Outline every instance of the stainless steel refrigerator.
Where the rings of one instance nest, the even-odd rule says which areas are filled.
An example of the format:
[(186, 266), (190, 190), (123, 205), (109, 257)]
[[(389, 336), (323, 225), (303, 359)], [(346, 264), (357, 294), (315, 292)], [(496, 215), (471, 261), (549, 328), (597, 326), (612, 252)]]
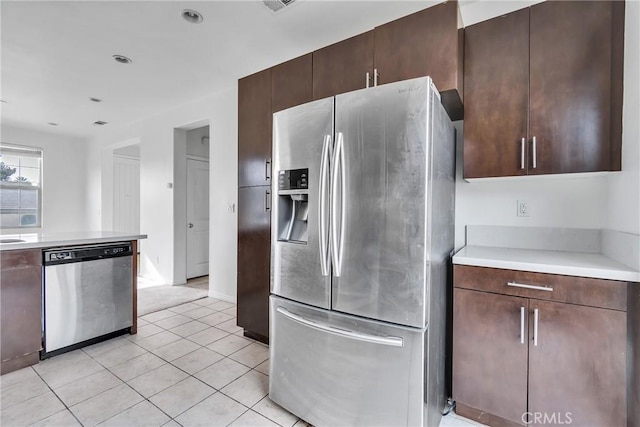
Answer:
[(445, 344), (447, 266), (454, 242), (454, 202), (455, 132), (431, 79), (426, 77), (350, 92), (274, 113), (273, 183), (272, 194), (272, 245), (270, 315), (270, 399), (315, 426), (438, 425), (445, 402)]

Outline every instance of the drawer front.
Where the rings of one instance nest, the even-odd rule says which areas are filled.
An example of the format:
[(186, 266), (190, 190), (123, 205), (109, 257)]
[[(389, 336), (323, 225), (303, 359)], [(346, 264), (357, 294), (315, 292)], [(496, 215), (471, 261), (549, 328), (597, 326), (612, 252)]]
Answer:
[(363, 319), (311, 307), (272, 296), (270, 300), (271, 327), (270, 338), (270, 399), (313, 425), (328, 426), (424, 426), (423, 412), (426, 407), (424, 388), (426, 355), (424, 351), (425, 330), (402, 327)]
[(627, 282), (568, 276), (472, 266), (454, 265), (454, 287), (477, 290), (501, 294), (567, 303), (624, 311), (627, 311)]

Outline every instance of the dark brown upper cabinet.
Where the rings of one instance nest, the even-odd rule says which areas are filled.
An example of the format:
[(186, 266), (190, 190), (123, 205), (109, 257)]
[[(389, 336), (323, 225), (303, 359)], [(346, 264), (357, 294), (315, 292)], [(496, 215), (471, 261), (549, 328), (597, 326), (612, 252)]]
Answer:
[(374, 85), (373, 76), (374, 35), (373, 30), (334, 44), (313, 52), (313, 99), (316, 100)]
[(529, 131), (532, 142), (532, 159), (529, 174), (606, 171), (620, 168), (612, 164), (611, 157), (612, 145), (621, 145), (621, 135), (612, 135), (612, 84), (622, 84), (622, 78), (612, 81), (612, 55), (615, 45), (612, 37), (615, 25), (623, 24), (623, 17), (616, 23), (613, 18), (613, 4), (618, 2), (596, 1), (550, 1), (531, 7), (530, 24), (530, 119)]
[(620, 170), (624, 9), (624, 1), (548, 1), (468, 27), (465, 31), (465, 72), (464, 178), (470, 178), (588, 172)]
[(529, 10), (525, 9), (465, 28), (465, 110), (464, 133), (464, 178), (527, 175), (527, 159), (526, 146), (528, 119), (529, 65)]
[(377, 27), (374, 31), (374, 73), (377, 73), (377, 84), (384, 84), (424, 76), (430, 76), (441, 95), (443, 103), (452, 120), (463, 119), (463, 51), (464, 35), (457, 1), (448, 1)]
[(298, 105), (303, 104), (312, 100), (312, 54), (310, 53), (305, 55), (275, 66), (271, 70), (271, 108), (273, 113)]
[(450, 1), (418, 12), (377, 27), (373, 30), (326, 47), (313, 53), (313, 99), (319, 99), (363, 88), (424, 76), (430, 76), (441, 94), (443, 103), (453, 121), (463, 118), (462, 98), (463, 56), (463, 42), (464, 34), (461, 24), (457, 1)]
[(243, 78), (238, 81), (238, 183), (239, 187), (263, 185), (270, 185), (271, 169), (271, 136), (272, 122), (271, 99), (271, 68)]
[(373, 30), (331, 45), (313, 52), (313, 99), (320, 99), (346, 92), (373, 86)]

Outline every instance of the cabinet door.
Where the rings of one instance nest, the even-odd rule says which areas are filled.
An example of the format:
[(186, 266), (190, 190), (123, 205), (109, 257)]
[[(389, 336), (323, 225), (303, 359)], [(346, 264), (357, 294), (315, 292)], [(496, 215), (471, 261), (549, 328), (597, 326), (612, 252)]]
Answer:
[[(518, 424), (522, 424), (522, 416), (527, 410), (527, 365), (528, 343), (526, 323), (526, 315), (529, 303), (527, 299), (456, 288), (454, 294), (453, 339), (453, 397), (458, 403)], [(486, 419), (479, 417), (478, 421), (487, 423)], [(472, 416), (471, 414), (461, 413), (463, 415)]]
[(524, 9), (510, 14), (467, 27), (465, 31), (465, 62), (464, 66), (465, 84), (464, 161), (464, 178), (471, 178), (526, 175), (528, 161), (526, 153), (528, 117), (529, 65), (529, 9)]
[(367, 73), (370, 73), (370, 85), (373, 86), (373, 46), (374, 40), (373, 31), (367, 32), (313, 52), (313, 99), (315, 100), (359, 89), (365, 88), (367, 84)]
[[(442, 101), (453, 120), (462, 119), (462, 42), (463, 32), (458, 30), (459, 12), (457, 1), (449, 1), (374, 28), (375, 42), (374, 67), (378, 73), (378, 85), (424, 76), (430, 76), (438, 90), (443, 93)], [(457, 100), (456, 111), (453, 115), (451, 106), (447, 105), (450, 90)]]
[(271, 154), (271, 134), (272, 124), (271, 101), (271, 68), (238, 80), (238, 186), (269, 185), (271, 172), (270, 162)]
[[(547, 420), (544, 424), (560, 424), (612, 426), (626, 426), (626, 312), (536, 300), (531, 300), (529, 358), (529, 412), (545, 414), (556, 417), (555, 423)], [(536, 328), (536, 311), (538, 320)]]
[(541, 174), (600, 171), (610, 170), (611, 139), (612, 3), (607, 1), (549, 1), (531, 7), (530, 44), (531, 53), (530, 76), (530, 139), (535, 138), (529, 174)]
[(248, 332), (268, 338), (269, 330), (269, 316), (270, 268), (270, 195), (271, 187), (267, 186), (247, 187), (238, 189), (238, 238), (237, 315), (238, 324)]
[(298, 105), (308, 102), (312, 100), (312, 54), (308, 54), (276, 66), (272, 68), (271, 76), (272, 80), (271, 89), (271, 105), (273, 113)]
[(41, 348), (41, 306), (42, 302), (41, 293), (41, 250), (18, 250), (2, 252), (2, 269), (0, 275), (0, 282), (1, 304), (0, 339), (1, 359), (0, 370), (2, 374), (36, 363), (38, 359), (37, 353)]

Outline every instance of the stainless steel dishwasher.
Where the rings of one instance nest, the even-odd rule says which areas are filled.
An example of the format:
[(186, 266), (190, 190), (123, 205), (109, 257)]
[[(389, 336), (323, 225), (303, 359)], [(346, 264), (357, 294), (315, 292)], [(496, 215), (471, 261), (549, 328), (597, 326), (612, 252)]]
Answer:
[(133, 258), (131, 242), (121, 242), (112, 244), (58, 248), (54, 248), (43, 251), (44, 260), (43, 291), (43, 342), (44, 348), (40, 355), (42, 359), (77, 348), (130, 331), (133, 319), (132, 307), (133, 301), (133, 288), (132, 266)]

